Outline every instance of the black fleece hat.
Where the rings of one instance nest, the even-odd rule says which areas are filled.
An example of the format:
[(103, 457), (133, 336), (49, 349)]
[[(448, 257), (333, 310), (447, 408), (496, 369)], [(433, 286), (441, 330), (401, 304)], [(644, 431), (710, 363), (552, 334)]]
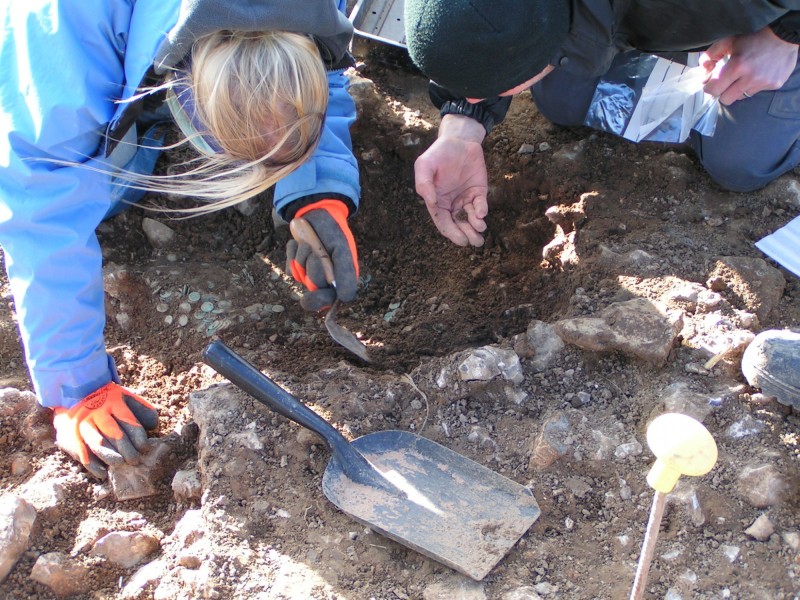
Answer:
[(567, 34), (570, 18), (569, 0), (405, 0), (404, 18), (408, 50), (413, 61), (424, 74), (453, 93), (472, 98), (488, 98), (510, 90), (540, 73), (557, 53)]

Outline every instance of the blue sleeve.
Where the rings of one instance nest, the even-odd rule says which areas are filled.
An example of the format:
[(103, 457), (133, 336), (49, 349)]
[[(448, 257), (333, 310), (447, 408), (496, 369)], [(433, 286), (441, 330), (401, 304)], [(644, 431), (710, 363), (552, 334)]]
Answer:
[(276, 184), (274, 199), (275, 206), (279, 214), (283, 215), (283, 209), (292, 201), (308, 196), (327, 193), (341, 194), (351, 199), (354, 205), (358, 206), (360, 191), (358, 168), (357, 162), (353, 154), (349, 129), (356, 117), (355, 103), (349, 93), (349, 80), (343, 71), (333, 71), (328, 73), (329, 87), (329, 101), (324, 128), (319, 145), (312, 157), (286, 177)]
[[(103, 334), (105, 315), (101, 251), (94, 231), (110, 207), (110, 177), (93, 169), (105, 167), (89, 158), (97, 153), (103, 129), (116, 110), (112, 99), (119, 96), (124, 79), (123, 68), (124, 45), (130, 17), (130, 4), (123, 0), (86, 0), (60, 3), (55, 0), (35, 3), (7, 2), (0, 7), (0, 82), (0, 226), (0, 236), (29, 371), (40, 402), (46, 406), (71, 406), (114, 377), (113, 363), (106, 352)], [(84, 163), (76, 166), (62, 166), (52, 161)]]

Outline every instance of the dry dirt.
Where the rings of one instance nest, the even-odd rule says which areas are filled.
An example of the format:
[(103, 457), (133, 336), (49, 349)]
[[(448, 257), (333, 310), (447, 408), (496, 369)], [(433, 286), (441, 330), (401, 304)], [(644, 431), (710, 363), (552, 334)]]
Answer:
[[(656, 300), (677, 279), (706, 285), (719, 256), (762, 256), (752, 243), (787, 222), (798, 211), (785, 188), (800, 175), (792, 172), (766, 190), (748, 194), (727, 193), (714, 185), (684, 148), (631, 144), (604, 134), (553, 127), (538, 115), (527, 94), (515, 98), (509, 115), (484, 144), (491, 180), (488, 240), (482, 248), (457, 248), (437, 233), (413, 187), (413, 160), (434, 138), (438, 115), (427, 101), (426, 81), (410, 68), (402, 51), (362, 41), (356, 47), (363, 77), (375, 81), (376, 99), (364, 102), (352, 138), (362, 165), (363, 205), (352, 223), (359, 246), (363, 285), (357, 300), (341, 310), (340, 321), (368, 342), (376, 359), (369, 366), (351, 358), (330, 340), (319, 317), (304, 314), (292, 295), (297, 291), (283, 272), (287, 231), (274, 229), (267, 197), (247, 216), (232, 208), (212, 216), (179, 221), (136, 207), (104, 224), (99, 231), (106, 260), (131, 274), (131, 288), (124, 301), (131, 322), (125, 328), (116, 320), (121, 300), (109, 297), (108, 343), (125, 383), (156, 403), (162, 414), (161, 436), (188, 420), (188, 394), (221, 379), (202, 367), (201, 351), (216, 335), (263, 370), (297, 381), (330, 380), (329, 370), (346, 366), (374, 378), (411, 373), (427, 360), (510, 339), (535, 319), (551, 323), (563, 318), (594, 313), (613, 302), (639, 296)], [(701, 394), (726, 386), (733, 391), (705, 422), (718, 442), (725, 465), (698, 483), (704, 519), (698, 525), (683, 504), (669, 504), (662, 526), (658, 556), (680, 545), (678, 558), (657, 558), (650, 573), (650, 598), (669, 598), (667, 589), (680, 589), (683, 598), (798, 598), (797, 553), (780, 536), (799, 529), (795, 491), (784, 502), (767, 510), (751, 507), (736, 490), (737, 469), (756, 456), (769, 456), (793, 485), (798, 473), (798, 415), (774, 402), (756, 404), (734, 360), (723, 361), (710, 373), (687, 373), (686, 363), (703, 363), (709, 356), (679, 343), (665, 367), (651, 367), (619, 355), (601, 355), (569, 348), (552, 371), (537, 375), (525, 370), (529, 401), (520, 405), (483, 404), (480, 397), (450, 403), (444, 392), (420, 410), (410, 408), (408, 399), (387, 407), (384, 398), (368, 398), (357, 416), (346, 407), (326, 406), (334, 425), (353, 435), (388, 428), (414, 430), (531, 488), (541, 507), (541, 518), (484, 581), (486, 598), (497, 598), (538, 584), (543, 598), (627, 598), (652, 496), (644, 479), (652, 459), (643, 436), (648, 421), (661, 409), (660, 397), (669, 384), (683, 380)], [(451, 571), (374, 534), (348, 538), (348, 532), (362, 530), (325, 501), (320, 491), (321, 470), (300, 465), (277, 469), (277, 459), (266, 462), (269, 502), (315, 508), (288, 524), (274, 524), (249, 535), (326, 574), (334, 590), (314, 598), (420, 598)], [(31, 546), (0, 589), (2, 597), (50, 598), (51, 591), (27, 578), (38, 554), (52, 550), (73, 551), (78, 521), (90, 516), (117, 527), (132, 512), (168, 534), (180, 516), (167, 481), (159, 497), (126, 503), (98, 497), (89, 478), (69, 489), (65, 510), (41, 520)], [(576, 409), (575, 393), (590, 390), (592, 415), (605, 414), (624, 424), (645, 447), (641, 454), (626, 461), (598, 463), (565, 459), (540, 472), (528, 468), (529, 449), (544, 416), (556, 409)], [(261, 320), (223, 318), (179, 328), (156, 309), (164, 293), (184, 294), (191, 290), (216, 292), (247, 318), (246, 307), (259, 303), (285, 309)], [(5, 421), (1, 432), (0, 489), (13, 492), (28, 478), (11, 475), (10, 456), (26, 452), (36, 468), (54, 464), (61, 473), (77, 469), (51, 445), (26, 440), (19, 423)], [(0, 311), (0, 386), (30, 389), (19, 345), (6, 279)], [(555, 205), (566, 214), (582, 207), (572, 262), (543, 261), (542, 249), (557, 233), (544, 211)], [(800, 281), (784, 271), (787, 285), (779, 304), (756, 328), (797, 327), (800, 322)], [(315, 519), (355, 548), (359, 560), (310, 554), (307, 523)], [(150, 247), (140, 224), (147, 215), (174, 228), (179, 242), (164, 251)], [(129, 571), (95, 565), (92, 597), (113, 598)], [(620, 253), (641, 249), (656, 258), (646, 266), (609, 267), (601, 258), (601, 244)], [(724, 431), (749, 414), (768, 424), (758, 435), (733, 440)], [(764, 511), (776, 525), (776, 535), (762, 543), (742, 533)], [(729, 288), (721, 293), (733, 308), (747, 309), (746, 299)], [(738, 546), (742, 553), (734, 563), (719, 559), (721, 545)], [(287, 422), (262, 412), (267, 426), (287, 431)], [(262, 577), (245, 564), (236, 572), (240, 581)], [(489, 443), (476, 442), (474, 425), (490, 435)], [(632, 500), (623, 503), (618, 490), (628, 486)], [(220, 597), (233, 597), (232, 587), (220, 584)], [(160, 169), (177, 160), (175, 155), (164, 156)], [(519, 153), (523, 144), (533, 145), (533, 153)], [(293, 597), (284, 591), (263, 598)]]

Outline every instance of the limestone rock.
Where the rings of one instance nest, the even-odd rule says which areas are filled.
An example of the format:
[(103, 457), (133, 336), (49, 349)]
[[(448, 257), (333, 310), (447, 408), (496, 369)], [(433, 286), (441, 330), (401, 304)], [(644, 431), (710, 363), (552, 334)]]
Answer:
[(52, 552), (39, 556), (31, 571), (30, 578), (50, 588), (57, 596), (62, 597), (84, 594), (90, 590), (91, 582), (89, 578), (89, 569), (61, 552)]
[(31, 531), (37, 515), (36, 508), (25, 499), (14, 495), (5, 495), (0, 498), (0, 581), (4, 580), (23, 553), (29, 549)]
[(603, 351), (618, 351), (631, 356), (642, 359), (656, 366), (661, 366), (665, 364), (676, 339), (683, 326), (682, 318), (678, 312), (668, 312), (663, 307), (643, 298), (639, 298), (623, 302), (615, 303), (600, 312), (597, 316), (566, 319), (555, 323), (555, 331), (565, 342), (573, 344), (586, 350)]

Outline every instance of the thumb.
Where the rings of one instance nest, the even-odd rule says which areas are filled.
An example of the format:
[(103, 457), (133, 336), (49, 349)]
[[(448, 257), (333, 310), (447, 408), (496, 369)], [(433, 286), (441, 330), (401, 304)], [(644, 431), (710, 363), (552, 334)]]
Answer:
[(733, 45), (733, 37), (728, 37), (717, 41), (708, 48), (701, 56), (699, 60), (700, 65), (704, 67), (708, 72), (712, 71), (718, 62), (732, 53)]

